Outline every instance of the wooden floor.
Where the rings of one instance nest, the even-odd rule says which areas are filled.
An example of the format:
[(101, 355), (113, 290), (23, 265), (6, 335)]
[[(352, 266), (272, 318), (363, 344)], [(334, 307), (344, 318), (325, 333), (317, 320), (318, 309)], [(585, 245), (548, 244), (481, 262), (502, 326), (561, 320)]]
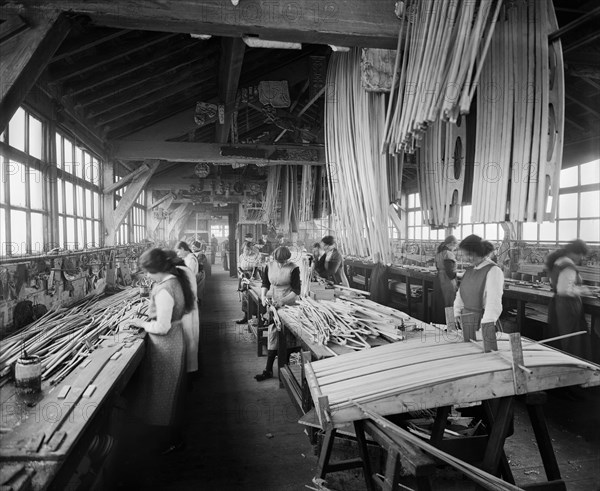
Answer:
[[(255, 341), (245, 325), (236, 325), (234, 321), (242, 316), (236, 281), (216, 263), (207, 282), (206, 297), (201, 315), (201, 362), (202, 376), (197, 380), (186, 404), (185, 433), (187, 444), (185, 450), (168, 456), (153, 457), (147, 438), (133, 421), (125, 438), (125, 454), (120, 457), (119, 489), (170, 490), (305, 491), (312, 483), (317, 461), (303, 427), (297, 423), (298, 416), (285, 390), (280, 389), (276, 379), (257, 383), (252, 376), (263, 371), (265, 359), (256, 357)], [(551, 396), (547, 409), (549, 425), (562, 474), (569, 491), (600, 491), (600, 391), (595, 388), (582, 400), (571, 401), (569, 396)], [(544, 474), (524, 408), (517, 405), (515, 419), (515, 434), (507, 440), (506, 452), (518, 484), (544, 481)], [(328, 476), (328, 488), (337, 491), (355, 491), (366, 489), (361, 471), (348, 471)], [(435, 489), (468, 491), (476, 487), (456, 473), (442, 471), (435, 484)], [(333, 451), (339, 457), (354, 457), (355, 448), (342, 445)]]

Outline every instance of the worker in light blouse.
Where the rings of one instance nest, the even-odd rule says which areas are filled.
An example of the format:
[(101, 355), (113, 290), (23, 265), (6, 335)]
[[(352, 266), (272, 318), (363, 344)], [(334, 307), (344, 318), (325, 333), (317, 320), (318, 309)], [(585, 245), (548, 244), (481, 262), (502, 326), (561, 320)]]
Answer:
[(186, 241), (181, 241), (177, 243), (175, 249), (178, 256), (183, 259), (184, 263), (192, 272), (195, 278), (197, 274), (199, 269), (198, 264), (198, 259), (194, 253), (191, 250)]
[[(270, 302), (273, 307), (277, 308), (295, 303), (296, 299), (300, 294), (301, 288), (300, 271), (298, 266), (289, 260), (291, 257), (291, 251), (285, 246), (280, 246), (273, 253), (274, 261), (265, 267), (261, 288), (261, 296), (263, 305), (267, 306)], [(267, 349), (267, 360), (265, 369), (262, 373), (255, 376), (256, 381), (261, 381), (273, 377), (273, 366), (278, 350), (278, 332), (275, 324), (270, 324), (268, 328)]]
[(476, 325), (478, 330), (482, 323), (496, 323), (501, 315), (504, 278), (502, 270), (489, 257), (494, 250), (494, 246), (489, 242), (476, 235), (470, 235), (460, 242), (459, 248), (463, 256), (463, 262), (470, 264), (463, 277), (453, 305), (455, 317), (459, 326), (461, 322), (461, 316), (464, 316), (464, 321)]
[(437, 275), (434, 279), (433, 284), (432, 315), (432, 322), (446, 324), (445, 312), (445, 308), (453, 306), (456, 295), (457, 286), (456, 275), (456, 258), (454, 252), (458, 244), (456, 237), (450, 234), (438, 247), (435, 257), (435, 264), (437, 271)]
[(182, 388), (185, 375), (185, 347), (182, 323), (183, 315), (193, 310), (195, 300), (187, 273), (174, 265), (167, 252), (157, 247), (145, 252), (140, 259), (140, 265), (155, 283), (151, 292), (149, 309), (147, 314), (150, 320), (134, 319), (126, 321), (122, 327), (132, 326), (142, 328), (148, 333), (144, 360), (141, 369), (141, 392), (137, 402), (138, 412), (144, 420), (156, 432), (161, 455), (167, 454), (184, 447), (184, 441), (180, 430), (181, 416)]
[[(584, 315), (583, 306), (581, 296), (590, 294), (590, 290), (583, 285), (579, 274), (578, 267), (589, 251), (585, 242), (581, 240), (574, 240), (562, 248), (548, 255), (546, 262), (546, 268), (549, 274), (550, 283), (554, 294), (548, 309), (548, 332), (546, 337), (555, 337), (579, 331), (589, 331)], [(590, 359), (590, 345), (588, 336), (582, 335), (555, 341), (553, 346), (579, 357)]]
[(321, 240), (321, 248), (323, 249), (325, 257), (323, 264), (325, 272), (325, 278), (332, 281), (334, 284), (348, 287), (349, 283), (344, 270), (344, 264), (342, 254), (338, 251), (334, 236), (328, 235), (330, 236), (324, 236)]

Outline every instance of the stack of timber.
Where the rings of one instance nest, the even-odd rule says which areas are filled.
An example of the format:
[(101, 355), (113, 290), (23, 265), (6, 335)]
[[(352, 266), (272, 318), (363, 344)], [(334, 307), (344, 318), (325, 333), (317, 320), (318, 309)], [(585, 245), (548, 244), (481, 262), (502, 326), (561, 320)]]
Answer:
[(42, 380), (47, 380), (52, 384), (58, 383), (84, 361), (93, 350), (109, 332), (117, 328), (119, 323), (146, 313), (149, 300), (139, 297), (138, 289), (130, 288), (110, 296), (95, 296), (83, 300), (70, 307), (61, 307), (50, 311), (33, 323), (0, 342), (0, 385), (4, 385), (10, 380), (12, 368), (16, 362), (23, 354), (40, 356), (42, 364)]
[(564, 69), (560, 40), (548, 45), (548, 35), (557, 28), (553, 5), (550, 1), (530, 2), (518, 0), (506, 4), (502, 11), (493, 36), (489, 53), (484, 63), (477, 98), (477, 127), (474, 181), (479, 184), (473, 188), (473, 222), (538, 221), (554, 220), (558, 195), (564, 125)]
[(401, 20), (393, 83), (387, 110), (383, 148), (394, 154), (403, 150), (414, 152), (415, 145), (428, 125), (439, 119), (456, 122), (460, 113), (468, 113), (480, 74), (482, 63), (485, 59), (502, 1), (472, 2), (468, 0), (416, 0), (408, 3)]
[[(365, 418), (355, 402), (382, 415), (402, 413), (416, 409), (427, 409), (472, 402), (572, 385), (600, 385), (600, 367), (524, 338), (522, 349), (518, 337), (518, 349), (515, 349), (514, 336), (502, 335), (497, 339), (498, 351), (484, 352), (483, 346), (477, 342), (465, 342), (452, 330), (442, 336), (385, 345), (369, 350), (347, 354), (306, 364), (305, 373), (322, 425), (328, 423), (322, 419), (326, 415), (336, 427)], [(319, 406), (325, 395), (328, 400), (328, 408)]]
[(343, 253), (376, 259), (377, 254), (387, 262), (391, 261), (391, 246), (388, 234), (388, 216), (389, 198), (387, 172), (387, 159), (379, 152), (378, 143), (382, 138), (385, 114), (384, 95), (365, 92), (360, 84), (360, 54), (357, 49), (347, 53), (334, 53), (330, 58), (327, 75), (327, 86), (336, 88), (326, 93), (325, 116), (326, 133), (325, 138), (328, 176), (335, 234)]

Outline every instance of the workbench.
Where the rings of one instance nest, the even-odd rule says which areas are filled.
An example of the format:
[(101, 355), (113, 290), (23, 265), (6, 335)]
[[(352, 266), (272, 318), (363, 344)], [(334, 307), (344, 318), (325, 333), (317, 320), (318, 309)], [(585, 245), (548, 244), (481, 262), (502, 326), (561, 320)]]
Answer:
[[(13, 490), (24, 489), (42, 490), (49, 489), (65, 489), (75, 473), (78, 464), (86, 457), (99, 469), (110, 450), (114, 439), (109, 433), (111, 424), (111, 409), (139, 365), (144, 355), (144, 337), (121, 332), (105, 338), (93, 352), (71, 373), (55, 387), (43, 382), (41, 393), (34, 395), (19, 394), (11, 383), (0, 388), (2, 436), (0, 444), (0, 461), (2, 465), (2, 485), (11, 485)], [(98, 445), (99, 437), (103, 445)]]

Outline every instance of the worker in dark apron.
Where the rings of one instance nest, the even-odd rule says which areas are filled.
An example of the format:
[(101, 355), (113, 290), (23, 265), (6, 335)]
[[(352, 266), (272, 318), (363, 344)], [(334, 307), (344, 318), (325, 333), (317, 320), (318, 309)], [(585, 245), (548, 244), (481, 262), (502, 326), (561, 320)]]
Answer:
[(438, 248), (435, 257), (435, 264), (437, 271), (437, 275), (434, 279), (433, 284), (432, 315), (432, 322), (446, 324), (445, 312), (445, 308), (453, 306), (456, 295), (457, 286), (456, 275), (456, 258), (454, 252), (458, 244), (457, 240), (453, 235), (449, 235)]
[(470, 264), (464, 275), (454, 301), (454, 314), (458, 325), (464, 327), (468, 324), (473, 325), (475, 330), (479, 329), (482, 323), (496, 323), (502, 312), (502, 301), (504, 278), (502, 270), (488, 257), (494, 252), (494, 245), (476, 235), (471, 235), (462, 240), (459, 246), (464, 262)]
[[(291, 256), (290, 250), (284, 246), (280, 246), (273, 253), (274, 261), (265, 267), (265, 271), (261, 287), (261, 294), (263, 305), (267, 306), (270, 305), (277, 309), (282, 306), (294, 304), (297, 297), (300, 293), (301, 287), (300, 272), (299, 267), (289, 260)], [(262, 373), (255, 376), (256, 381), (263, 381), (273, 376), (273, 366), (278, 350), (278, 331), (275, 324), (271, 323), (268, 328), (267, 355), (267, 361), (265, 369)]]

